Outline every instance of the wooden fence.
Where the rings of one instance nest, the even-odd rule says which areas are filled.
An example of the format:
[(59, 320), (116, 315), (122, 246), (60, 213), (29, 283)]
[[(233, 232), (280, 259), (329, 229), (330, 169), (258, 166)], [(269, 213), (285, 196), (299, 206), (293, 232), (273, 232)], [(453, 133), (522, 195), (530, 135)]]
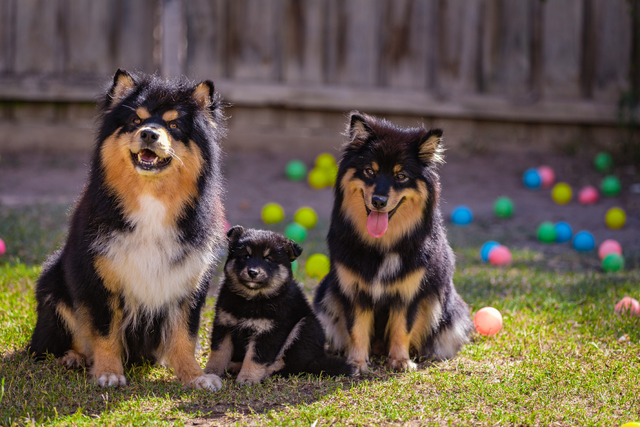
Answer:
[[(614, 129), (619, 123), (619, 101), (640, 90), (640, 8), (638, 0), (115, 0), (0, 0), (0, 150), (26, 144), (39, 147), (87, 145), (64, 133), (80, 123), (85, 133), (91, 128), (92, 104), (117, 67), (169, 75), (184, 74), (195, 80), (212, 78), (223, 95), (235, 105), (231, 127), (243, 134), (239, 141), (263, 134), (263, 129), (291, 135), (282, 144), (301, 142), (294, 132), (304, 127), (334, 130), (346, 111), (356, 108), (375, 113), (436, 122), (502, 124), (575, 128)], [(67, 142), (55, 142), (43, 137), (56, 130)], [(245, 132), (248, 125), (256, 132)]]

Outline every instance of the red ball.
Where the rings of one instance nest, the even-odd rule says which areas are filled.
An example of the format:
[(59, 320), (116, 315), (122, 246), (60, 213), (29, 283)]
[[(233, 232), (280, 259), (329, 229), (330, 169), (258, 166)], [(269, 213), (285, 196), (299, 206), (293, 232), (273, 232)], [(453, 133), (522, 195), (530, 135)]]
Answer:
[(555, 181), (555, 174), (552, 168), (548, 166), (544, 165), (537, 168), (537, 170), (541, 178), (542, 188), (550, 188)]
[(615, 305), (615, 312), (619, 314), (623, 314), (628, 312), (630, 314), (634, 316), (640, 316), (640, 303), (636, 299), (626, 296)]
[(506, 247), (502, 245), (498, 245), (489, 251), (488, 259), (491, 264), (496, 266), (507, 265), (512, 262), (512, 256), (510, 250)]
[(599, 194), (597, 189), (593, 186), (586, 186), (580, 190), (578, 197), (579, 203), (585, 205), (594, 204), (598, 202), (599, 198)]
[(495, 307), (484, 307), (476, 312), (473, 319), (476, 330), (483, 335), (489, 336), (497, 334), (501, 329), (503, 325), (503, 321), (501, 313)]
[(3, 240), (1, 238), (0, 241), (0, 255), (4, 255), (6, 251), (6, 246)]
[(601, 260), (605, 258), (609, 254), (614, 253), (622, 255), (622, 248), (620, 244), (615, 240), (611, 239), (607, 239), (601, 243), (598, 249), (598, 255)]

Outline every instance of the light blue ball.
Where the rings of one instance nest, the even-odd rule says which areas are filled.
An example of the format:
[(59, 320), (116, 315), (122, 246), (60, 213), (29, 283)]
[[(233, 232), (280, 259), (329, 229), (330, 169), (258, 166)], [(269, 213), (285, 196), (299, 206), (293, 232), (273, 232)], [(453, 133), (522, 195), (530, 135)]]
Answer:
[(471, 223), (473, 219), (472, 211), (466, 206), (463, 205), (456, 207), (453, 211), (451, 215), (451, 221), (456, 225), (467, 225)]
[(586, 231), (580, 231), (576, 233), (573, 239), (573, 246), (575, 250), (582, 252), (587, 252), (593, 250), (595, 246), (595, 240), (593, 236), (590, 232)]
[(570, 241), (573, 235), (573, 231), (571, 226), (566, 222), (559, 222), (555, 224), (556, 238), (556, 242), (561, 243)]
[(483, 262), (488, 262), (489, 254), (494, 247), (499, 246), (499, 243), (495, 241), (487, 241), (487, 242), (483, 244), (480, 250), (480, 256)]
[(541, 187), (542, 181), (541, 175), (539, 174), (538, 170), (534, 168), (529, 168), (531, 169), (527, 169), (523, 175), (523, 182), (526, 187), (532, 189), (537, 189)]

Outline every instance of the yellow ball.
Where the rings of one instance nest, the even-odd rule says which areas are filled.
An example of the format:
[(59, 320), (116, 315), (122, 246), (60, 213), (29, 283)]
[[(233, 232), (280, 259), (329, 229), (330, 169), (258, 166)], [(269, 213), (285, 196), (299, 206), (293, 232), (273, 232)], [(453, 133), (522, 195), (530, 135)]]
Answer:
[(318, 218), (316, 212), (310, 207), (305, 206), (300, 208), (295, 212), (294, 217), (294, 221), (307, 229), (313, 228), (317, 223)]
[(625, 225), (626, 221), (626, 216), (625, 211), (618, 207), (612, 207), (606, 212), (605, 217), (605, 222), (608, 227), (612, 229), (620, 229)]
[(321, 189), (329, 185), (329, 181), (325, 169), (316, 168), (312, 169), (308, 176), (308, 182), (312, 187), (317, 189)]
[(266, 203), (263, 208), (261, 215), (262, 219), (265, 224), (274, 224), (282, 221), (285, 215), (283, 207), (277, 203)]
[(330, 262), (329, 258), (325, 255), (320, 253), (316, 253), (309, 256), (305, 264), (305, 271), (310, 277), (314, 277), (320, 280), (329, 273), (330, 267)]
[(561, 204), (568, 204), (572, 197), (572, 190), (570, 186), (566, 183), (560, 182), (553, 187), (552, 192), (552, 198), (556, 203)]
[(332, 155), (328, 153), (322, 153), (316, 157), (315, 164), (316, 167), (322, 169), (330, 169), (336, 166), (336, 161), (333, 155)]

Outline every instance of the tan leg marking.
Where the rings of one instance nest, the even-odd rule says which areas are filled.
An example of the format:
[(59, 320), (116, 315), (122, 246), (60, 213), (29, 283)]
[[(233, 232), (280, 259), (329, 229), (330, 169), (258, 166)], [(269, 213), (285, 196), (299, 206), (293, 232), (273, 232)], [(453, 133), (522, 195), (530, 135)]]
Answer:
[(241, 369), (237, 377), (236, 381), (241, 384), (248, 384), (246, 385), (256, 384), (262, 381), (268, 374), (268, 365), (258, 363), (253, 360), (255, 355), (255, 344), (252, 340), (249, 344)]
[(411, 360), (409, 354), (410, 336), (406, 328), (406, 311), (396, 311), (392, 310), (389, 316), (386, 333), (387, 333), (389, 344), (389, 357), (388, 364), (390, 368), (395, 370), (412, 371), (416, 369), (416, 365)]
[(225, 370), (228, 369), (233, 353), (233, 347), (231, 335), (227, 334), (217, 350), (212, 350), (210, 354), (209, 359), (205, 368), (205, 372), (215, 374), (220, 376), (224, 374)]
[(373, 311), (369, 310), (362, 310), (356, 307), (356, 312), (354, 318), (354, 323), (350, 332), (350, 343), (348, 353), (348, 362), (357, 367), (359, 372), (368, 372), (368, 366), (367, 368), (370, 345), (370, 341), (374, 320)]

